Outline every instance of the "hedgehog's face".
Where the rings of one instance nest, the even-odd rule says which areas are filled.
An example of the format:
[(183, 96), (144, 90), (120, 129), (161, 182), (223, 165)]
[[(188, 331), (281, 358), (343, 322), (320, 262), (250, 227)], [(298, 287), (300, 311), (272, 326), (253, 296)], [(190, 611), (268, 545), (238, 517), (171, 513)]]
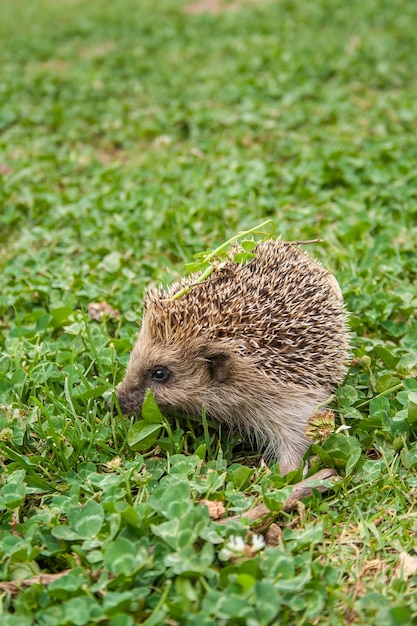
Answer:
[(201, 415), (201, 410), (214, 388), (226, 388), (232, 376), (233, 366), (233, 358), (224, 350), (224, 346), (209, 344), (200, 338), (180, 348), (175, 348), (167, 343), (159, 340), (151, 339), (143, 327), (132, 351), (125, 378), (117, 390), (117, 396), (121, 410), (125, 413), (140, 412), (147, 388), (150, 388), (158, 404), (163, 411), (172, 411), (194, 415)]

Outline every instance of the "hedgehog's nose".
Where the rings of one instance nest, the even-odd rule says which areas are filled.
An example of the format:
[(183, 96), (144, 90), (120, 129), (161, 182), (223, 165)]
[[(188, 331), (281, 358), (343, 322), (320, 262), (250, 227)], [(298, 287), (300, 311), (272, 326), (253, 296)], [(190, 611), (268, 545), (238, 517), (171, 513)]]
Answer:
[(128, 399), (121, 393), (117, 391), (115, 395), (114, 393), (107, 403), (107, 407), (110, 412), (115, 413), (117, 412), (117, 406), (118, 406), (122, 414), (127, 414), (129, 411), (129, 404)]
[(107, 402), (107, 408), (111, 413), (115, 413), (116, 411), (116, 403), (117, 403), (122, 411), (123, 413), (122, 403), (120, 398), (118, 394), (116, 393), (117, 394), (112, 394), (112, 395)]

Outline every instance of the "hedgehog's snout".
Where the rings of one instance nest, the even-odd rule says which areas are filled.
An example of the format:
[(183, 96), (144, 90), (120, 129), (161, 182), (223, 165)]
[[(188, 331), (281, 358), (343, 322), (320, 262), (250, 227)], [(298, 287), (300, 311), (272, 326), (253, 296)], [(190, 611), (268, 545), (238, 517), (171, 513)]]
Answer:
[[(115, 412), (116, 408), (116, 404), (114, 396), (112, 396), (107, 402), (107, 407), (108, 411), (113, 412), (111, 413)], [(126, 413), (124, 408), (125, 404), (121, 396), (117, 393), (116, 394), (116, 399), (122, 413)]]
[[(129, 390), (121, 389), (116, 390), (116, 399), (122, 414), (126, 415), (134, 413), (139, 413), (141, 410), (144, 397), (144, 394), (138, 391), (132, 392)], [(116, 408), (116, 404), (114, 396), (107, 401), (107, 407), (109, 411), (115, 412)]]
[(124, 394), (118, 391), (116, 394), (117, 401), (119, 405), (120, 409), (123, 414), (125, 414), (129, 412), (129, 404), (128, 397)]

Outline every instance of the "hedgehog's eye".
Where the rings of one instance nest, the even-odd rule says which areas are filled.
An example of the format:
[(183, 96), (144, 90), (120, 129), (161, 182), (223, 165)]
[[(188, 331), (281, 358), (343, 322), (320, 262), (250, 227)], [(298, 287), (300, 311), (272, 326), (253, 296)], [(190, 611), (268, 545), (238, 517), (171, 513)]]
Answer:
[(169, 369), (165, 367), (161, 366), (156, 366), (158, 367), (153, 368), (151, 372), (151, 377), (152, 381), (161, 383), (162, 382), (166, 382), (169, 378), (171, 373)]

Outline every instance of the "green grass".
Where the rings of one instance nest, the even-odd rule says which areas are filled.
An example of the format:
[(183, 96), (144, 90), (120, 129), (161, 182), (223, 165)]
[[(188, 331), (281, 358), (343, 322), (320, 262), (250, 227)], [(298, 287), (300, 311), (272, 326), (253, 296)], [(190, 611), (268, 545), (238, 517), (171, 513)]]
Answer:
[[(0, 610), (2, 626), (129, 625), (137, 623), (193, 626), (299, 624), (405, 626), (417, 623), (417, 380), (417, 253), (417, 145), (416, 4), (410, 0), (224, 2), (220, 13), (185, 13), (186, 0), (101, 0), (89, 3), (78, 0), (3, 0), (0, 28), (0, 467)], [(324, 239), (308, 250), (337, 275), (351, 313), (353, 360), (349, 375), (335, 400), (336, 428), (347, 426), (311, 451), (318, 457), (312, 468), (336, 466), (342, 478), (324, 496), (316, 490), (292, 513), (281, 510), (298, 473), (282, 478), (276, 467), (270, 471), (233, 436), (210, 425), (147, 414), (156, 439), (146, 451), (135, 421), (108, 413), (105, 402), (123, 375), (140, 317), (143, 292), (151, 280), (167, 282), (179, 276), (194, 253), (212, 247), (270, 217), (284, 239)], [(201, 498), (223, 504), (231, 517), (264, 502), (272, 512), (267, 521), (230, 520), (222, 524), (211, 520)], [(120, 319), (91, 320), (87, 305), (104, 300), (122, 313)], [(270, 522), (280, 537), (257, 550), (252, 534), (264, 536)]]

